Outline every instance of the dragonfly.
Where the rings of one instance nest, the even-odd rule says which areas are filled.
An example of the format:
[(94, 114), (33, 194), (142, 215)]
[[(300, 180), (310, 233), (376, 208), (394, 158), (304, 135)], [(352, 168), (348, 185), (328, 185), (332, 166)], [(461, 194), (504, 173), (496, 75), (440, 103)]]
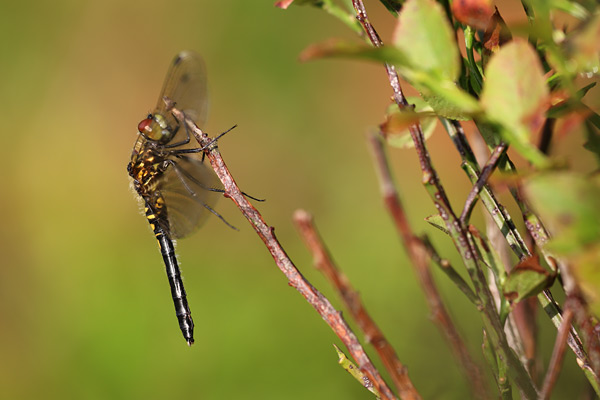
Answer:
[(204, 62), (200, 55), (191, 51), (183, 51), (175, 57), (169, 69), (155, 110), (138, 124), (138, 134), (127, 169), (134, 189), (144, 205), (144, 212), (157, 240), (166, 269), (178, 321), (183, 336), (189, 346), (194, 343), (193, 332), (194, 326), (176, 255), (173, 239), (185, 237), (195, 231), (211, 213), (224, 219), (212, 208), (223, 189), (216, 175), (204, 162), (203, 148), (195, 147), (186, 124), (180, 124), (167, 109), (162, 97), (167, 97), (175, 102), (176, 106), (201, 128), (206, 121), (208, 106), (206, 70)]

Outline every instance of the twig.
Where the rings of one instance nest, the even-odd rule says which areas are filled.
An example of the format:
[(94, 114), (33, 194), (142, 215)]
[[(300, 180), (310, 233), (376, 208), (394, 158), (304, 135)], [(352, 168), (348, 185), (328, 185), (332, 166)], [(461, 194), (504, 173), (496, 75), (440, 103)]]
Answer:
[(423, 236), (421, 239), (431, 260), (439, 266), (440, 268), (448, 277), (466, 296), (477, 308), (479, 305), (479, 300), (466, 281), (458, 273), (452, 266), (448, 260), (441, 257), (427, 236)]
[[(481, 398), (485, 398), (487, 392), (483, 384), (483, 380), (479, 369), (470, 356), (467, 349), (445, 307), (434, 281), (429, 268), (428, 249), (421, 239), (414, 235), (408, 221), (395, 186), (383, 147), (381, 136), (372, 133), (368, 138), (371, 147), (380, 181), (381, 192), (386, 206), (393, 219), (418, 278), (433, 316), (433, 320), (449, 342), (454, 353), (460, 362), (467, 375), (475, 395)], [(472, 293), (465, 282), (465, 293)]]
[[(598, 320), (590, 314), (587, 303), (580, 292), (574, 292), (568, 295), (569, 306), (573, 310), (575, 323), (579, 325), (583, 337), (587, 345), (590, 366), (594, 373), (593, 377), (597, 377), (598, 366), (600, 363), (600, 340), (598, 326)], [(600, 385), (597, 378), (596, 378), (595, 382), (590, 382), (594, 388), (598, 396), (600, 397)]]
[[(536, 398), (538, 393), (526, 370), (508, 344), (498, 315), (495, 309), (493, 298), (487, 286), (485, 275), (477, 258), (476, 252), (470, 236), (461, 225), (451, 207), (444, 189), (435, 170), (433, 169), (429, 154), (425, 146), (423, 134), (419, 123), (410, 125), (409, 129), (419, 161), (422, 172), (422, 181), (452, 237), (454, 244), (462, 258), (473, 283), (476, 292), (482, 301), (482, 317), (484, 326), (491, 344), (494, 346), (500, 362), (506, 363), (507, 369), (526, 398)], [(357, 16), (374, 46), (381, 47), (383, 43), (368, 20), (362, 0), (352, 0)], [(397, 73), (386, 66), (391, 85), (394, 91), (394, 97), (399, 108), (403, 109), (407, 107), (406, 101), (399, 86)]]
[[(364, 30), (367, 34), (368, 38), (375, 47), (380, 47), (384, 45), (379, 36), (369, 21), (367, 15), (366, 10), (361, 0), (351, 0), (356, 12), (356, 18), (363, 27)], [(398, 75), (394, 66), (386, 63), (385, 66), (394, 95), (394, 100), (397, 104), (401, 104), (404, 106), (409, 106), (401, 88)]]
[(567, 302), (566, 308), (563, 312), (563, 321), (558, 331), (552, 355), (540, 394), (540, 399), (543, 400), (549, 399), (551, 392), (558, 377), (561, 367), (571, 326), (574, 315), (573, 311)]
[(489, 178), (495, 169), (499, 161), (501, 156), (507, 150), (507, 145), (505, 142), (501, 142), (494, 150), (481, 172), (477, 181), (470, 192), (467, 198), (462, 212), (459, 219), (462, 225), (465, 226), (469, 218), (477, 197), (484, 186), (486, 185)]
[(538, 146), (538, 147), (542, 153), (548, 155), (549, 153), (552, 140), (553, 136), (554, 128), (556, 122), (556, 118), (547, 118), (543, 125), (542, 132)]
[[(486, 184), (480, 193), (480, 197), (486, 209), (508, 242), (510, 247), (520, 260), (532, 255), (521, 237), (505, 208), (498, 202), (490, 188)], [(522, 213), (526, 228), (548, 263), (555, 271), (558, 267), (555, 258), (545, 250), (544, 245), (549, 239), (548, 233), (538, 217), (529, 207), (522, 197), (519, 189), (511, 188), (511, 193)], [(463, 129), (457, 121), (441, 120), (463, 160), (463, 168), (474, 185), (477, 180), (480, 172), (474, 153), (465, 137)], [(586, 376), (592, 385), (596, 388), (600, 387), (600, 378), (593, 372), (590, 360), (585, 351), (582, 343), (575, 329), (571, 327), (571, 333), (567, 342), (577, 358), (577, 365), (583, 369)], [(546, 312), (557, 329), (561, 327), (562, 319), (560, 307), (553, 297), (550, 291), (546, 289), (537, 297), (542, 309)], [(558, 263), (566, 293), (573, 293), (578, 290), (575, 282), (564, 263)], [(515, 173), (514, 166), (505, 153), (505, 163), (498, 164), (504, 173), (510, 172)]]
[[(544, 245), (550, 238), (549, 234), (539, 218), (529, 207), (526, 201), (524, 200), (519, 187), (510, 189), (512, 195), (521, 211), (527, 229), (537, 247), (539, 248), (548, 264), (555, 270), (560, 270), (564, 290), (567, 296), (575, 298), (580, 291), (579, 286), (573, 276), (571, 275), (569, 266), (565, 263), (556, 260), (552, 254), (548, 252)], [(591, 355), (589, 358), (576, 330), (572, 326), (567, 342), (577, 358), (577, 364), (584, 372), (590, 383), (595, 389), (600, 397), (600, 377), (598, 373), (600, 367), (593, 362), (594, 353), (600, 358), (600, 348), (595, 348), (587, 347)], [(561, 310), (551, 294), (550, 290), (546, 289), (538, 297), (543, 308), (550, 317), (553, 324), (558, 330), (562, 325), (562, 319)], [(578, 316), (574, 321), (579, 322), (583, 322), (586, 318), (580, 319)]]
[[(510, 271), (512, 267), (508, 245), (512, 239), (518, 238), (514, 251), (521, 261), (529, 255), (529, 248), (523, 240), (503, 206), (498, 203), (492, 191), (492, 187), (485, 184), (479, 197), (488, 212), (484, 214), (487, 235), (491, 245), (497, 252), (506, 272)], [(529, 298), (514, 305), (506, 321), (505, 330), (510, 345), (519, 355), (524, 362), (534, 381), (536, 381), (537, 366), (535, 358), (537, 343), (537, 303), (535, 298)], [(479, 159), (483, 160), (489, 157), (488, 149), (482, 137), (474, 135), (472, 143), (474, 155)], [(462, 139), (467, 148), (471, 151), (461, 126), (456, 122), (457, 131), (453, 134)], [(476, 160), (473, 160), (475, 168), (467, 172), (472, 181), (478, 179), (478, 170)], [(493, 292), (498, 302), (507, 302), (497, 288)], [(508, 229), (506, 231), (500, 227), (506, 225)], [(500, 212), (500, 220), (497, 216)]]
[(394, 395), (370, 360), (357, 338), (340, 313), (331, 304), (328, 299), (307, 281), (293, 263), (274, 235), (274, 228), (267, 225), (260, 214), (247, 200), (236, 184), (219, 152), (217, 145), (181, 111), (173, 107), (175, 103), (165, 98), (165, 102), (175, 118), (192, 133), (202, 148), (206, 147), (204, 151), (214, 170), (224, 186), (226, 196), (234, 202), (265, 244), (279, 268), (287, 278), (290, 286), (294, 287), (321, 316), (345, 345), (363, 372), (368, 376), (369, 380), (364, 383), (365, 387), (374, 384), (384, 399), (395, 399)]
[(309, 213), (303, 210), (297, 210), (294, 214), (294, 220), (302, 237), (313, 256), (315, 267), (325, 275), (333, 285), (344, 302), (346, 307), (365, 335), (367, 342), (373, 345), (397, 388), (401, 399), (420, 399), (421, 397), (416, 390), (408, 376), (407, 369), (399, 360), (395, 351), (368, 313), (361, 301), (357, 292), (353, 289), (345, 275), (338, 270), (323, 243), (314, 225), (313, 218)]
[[(488, 185), (484, 185), (480, 193), (480, 199), (490, 215), (504, 236), (510, 247), (520, 260), (522, 260), (530, 256), (527, 246), (516, 228), (510, 216), (505, 210), (504, 206), (498, 202), (492, 190)], [(479, 177), (480, 170), (474, 153), (466, 138), (463, 128), (458, 121), (453, 121), (442, 118), (441, 121), (448, 134), (452, 140), (463, 161), (462, 164), (463, 169), (474, 186)]]

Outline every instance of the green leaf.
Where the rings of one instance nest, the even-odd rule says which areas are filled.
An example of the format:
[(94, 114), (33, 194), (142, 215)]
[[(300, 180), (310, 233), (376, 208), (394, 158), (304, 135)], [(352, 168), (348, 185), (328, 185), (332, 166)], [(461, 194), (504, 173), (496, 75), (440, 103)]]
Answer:
[(393, 44), (403, 56), (402, 63), (394, 63), (398, 68), (401, 75), (419, 91), (437, 114), (445, 118), (458, 119), (470, 119), (471, 115), (480, 111), (479, 105), (475, 99), (455, 84), (460, 74), (460, 54), (457, 46), (454, 32), (441, 5), (433, 0), (409, 0), (404, 3), (393, 36)]
[(521, 262), (511, 270), (503, 286), (503, 293), (506, 299), (512, 304), (516, 303), (528, 297), (534, 296), (540, 293), (552, 284), (554, 277), (550, 273), (540, 266), (538, 258), (534, 256), (526, 259)]
[(600, 13), (595, 15), (590, 19), (584, 22), (568, 35), (562, 46), (568, 59), (567, 62), (567, 67), (571, 73), (598, 73), (600, 66), (600, 40), (597, 39), (600, 37)]
[(571, 260), (575, 267), (574, 270), (575, 274), (578, 279), (584, 295), (590, 306), (592, 311), (596, 316), (600, 316), (600, 268), (597, 267), (600, 265), (600, 245), (597, 244)]
[(374, 385), (364, 373), (350, 360), (347, 357), (339, 348), (339, 347), (334, 344), (334, 347), (338, 355), (338, 361), (341, 366), (357, 380), (360, 384), (366, 388), (375, 395), (376, 399), (380, 399), (381, 397), (380, 393)]
[(590, 15), (587, 10), (581, 5), (575, 2), (570, 1), (566, 0), (549, 0), (550, 7), (557, 10), (563, 11), (571, 15), (576, 18), (581, 19), (585, 18)]
[(590, 177), (575, 173), (561, 172), (543, 174), (530, 179), (524, 186), (525, 192), (532, 205), (540, 215), (542, 219), (551, 229), (553, 237), (546, 246), (550, 250), (562, 255), (573, 255), (583, 252), (587, 246), (595, 245), (600, 242), (600, 207), (598, 207), (600, 196), (600, 176)]
[(585, 127), (586, 141), (583, 146), (587, 150), (593, 153), (596, 157), (596, 161), (600, 166), (600, 134), (591, 122), (586, 121), (584, 125)]
[(401, 50), (390, 46), (375, 48), (360, 44), (350, 43), (339, 40), (330, 40), (307, 47), (300, 55), (300, 61), (307, 61), (324, 58), (344, 58), (368, 60), (392, 64), (398, 68), (398, 72), (409, 82), (418, 89), (437, 114), (445, 118), (460, 119), (469, 119), (470, 115), (480, 111), (479, 103), (471, 96), (462, 90), (452, 81), (446, 80), (433, 74), (418, 70), (413, 70), (407, 57)]
[[(585, 96), (590, 89), (596, 86), (597, 82), (593, 82), (578, 90), (572, 98), (567, 97), (563, 99), (558, 99), (560, 100), (557, 104), (555, 100), (553, 101), (554, 105), (547, 111), (547, 118), (559, 118), (564, 116), (574, 111), (578, 111), (585, 110), (591, 114), (595, 114), (592, 110), (588, 108), (583, 104), (581, 103), (581, 99)], [(556, 94), (554, 94), (555, 99), (556, 98)]]
[(572, 270), (579, 283), (592, 310), (596, 315), (600, 316), (600, 246), (600, 207), (598, 207), (600, 196), (600, 176), (588, 176), (580, 174), (565, 172), (546, 174), (530, 179), (524, 186), (525, 193), (533, 206), (551, 230), (553, 237), (546, 245), (546, 249), (559, 255), (572, 266)]
[(311, 45), (302, 52), (299, 57), (300, 61), (309, 61), (324, 58), (348, 58), (353, 59), (375, 61), (383, 63), (402, 65), (408, 64), (407, 59), (401, 51), (392, 47), (382, 47), (376, 48), (362, 44), (350, 43), (335, 39)]
[(438, 214), (434, 214), (425, 218), (425, 221), (429, 223), (431, 225), (439, 229), (445, 233), (450, 234), (442, 217)]
[(432, 112), (432, 108), (420, 97), (407, 97), (407, 101), (414, 106), (414, 110), (410, 109), (399, 110), (396, 104), (392, 104), (388, 109), (386, 116), (386, 121), (381, 126), (381, 130), (390, 145), (396, 147), (405, 149), (414, 147), (414, 143), (411, 136), (408, 128), (415, 123), (420, 122), (423, 133), (426, 141), (432, 135), (435, 128), (437, 119)]
[(433, 0), (407, 0), (404, 5), (399, 17), (393, 37), (393, 45), (400, 50), (408, 58), (409, 66), (413, 69), (436, 75), (446, 80), (455, 81), (458, 77), (460, 72), (459, 53), (455, 40), (454, 32), (441, 5)]
[(402, 7), (402, 5), (404, 2), (404, 0), (380, 0), (381, 3), (391, 12), (395, 15), (399, 12)]
[[(450, 119), (461, 120), (470, 120), (472, 114), (478, 113), (479, 109), (477, 101), (465, 92), (461, 90), (458, 86), (454, 85), (445, 89), (440, 85), (429, 93), (425, 92), (421, 93), (424, 99), (439, 116)], [(418, 83), (414, 85), (419, 87)]]
[(491, 59), (486, 69), (486, 79), (481, 97), (481, 103), (489, 120), (503, 127), (500, 131), (504, 138), (527, 158), (538, 166), (547, 166), (547, 160), (530, 142), (530, 136), (541, 128), (545, 120), (545, 112), (549, 105), (549, 92), (544, 76), (543, 69), (535, 51), (525, 40), (516, 39), (501, 48)]

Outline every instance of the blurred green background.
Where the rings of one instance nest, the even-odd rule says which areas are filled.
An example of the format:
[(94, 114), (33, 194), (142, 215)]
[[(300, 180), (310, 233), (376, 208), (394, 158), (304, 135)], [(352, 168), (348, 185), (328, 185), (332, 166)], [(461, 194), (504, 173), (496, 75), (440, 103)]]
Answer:
[[(0, 110), (3, 151), (0, 239), (0, 399), (125, 399), (196, 398), (289, 399), (372, 398), (369, 394), (339, 367), (332, 343), (341, 344), (313, 309), (289, 286), (259, 239), (228, 199), (221, 200), (217, 209), (241, 231), (234, 232), (214, 217), (194, 236), (178, 241), (178, 253), (196, 326), (196, 344), (188, 349), (179, 331), (160, 254), (151, 231), (134, 198), (125, 168), (136, 136), (136, 124), (154, 107), (171, 58), (182, 49), (194, 49), (205, 56), (212, 100), (207, 132), (216, 133), (238, 124), (219, 144), (223, 155), (242, 189), (268, 201), (257, 205), (300, 270), (339, 307), (337, 296), (316, 270), (291, 221), (292, 212), (299, 207), (311, 211), (330, 250), (405, 363), (416, 386), (425, 398), (461, 399), (469, 396), (466, 382), (433, 322), (392, 224), (383, 207), (364, 133), (382, 120), (391, 93), (381, 66), (337, 60), (300, 64), (296, 57), (306, 45), (331, 37), (354, 38), (345, 27), (322, 12), (303, 6), (284, 11), (273, 7), (273, 1), (86, 1), (61, 0), (53, 2), (3, 2), (0, 18)], [(412, 151), (393, 150), (391, 155), (409, 217), (417, 232), (428, 231), (445, 256), (458, 261), (444, 235), (427, 226), (422, 218), (435, 212), (421, 185), (417, 161)], [(455, 205), (462, 201), (469, 187), (446, 135), (436, 134), (430, 141), (432, 156)], [(461, 295), (436, 271), (439, 285), (473, 354), (481, 362), (479, 316)], [(385, 40), (395, 22), (377, 1), (366, 1), (371, 17)], [(583, 382), (571, 355), (567, 355), (557, 394)], [(544, 356), (547, 361), (555, 331), (542, 316)]]

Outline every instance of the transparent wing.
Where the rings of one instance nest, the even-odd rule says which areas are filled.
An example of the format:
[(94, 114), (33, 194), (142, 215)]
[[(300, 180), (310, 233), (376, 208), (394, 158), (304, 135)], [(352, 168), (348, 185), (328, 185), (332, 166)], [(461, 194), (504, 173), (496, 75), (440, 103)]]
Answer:
[(176, 165), (170, 165), (164, 173), (157, 188), (161, 193), (165, 201), (170, 230), (173, 238), (181, 238), (188, 235), (197, 229), (206, 219), (212, 213), (207, 207), (214, 209), (214, 205), (222, 193), (209, 190), (212, 188), (221, 189), (222, 185), (212, 170), (205, 165), (200, 159), (201, 155), (193, 155), (176, 159)]
[(203, 127), (207, 117), (208, 109), (208, 98), (206, 72), (205, 63), (200, 55), (192, 51), (181, 51), (174, 59), (167, 73), (166, 79), (157, 104), (156, 111), (166, 117), (170, 126), (175, 126), (176, 122), (170, 114), (165, 112), (164, 96), (168, 97), (176, 103), (176, 107), (181, 110), (197, 124), (201, 128)]

